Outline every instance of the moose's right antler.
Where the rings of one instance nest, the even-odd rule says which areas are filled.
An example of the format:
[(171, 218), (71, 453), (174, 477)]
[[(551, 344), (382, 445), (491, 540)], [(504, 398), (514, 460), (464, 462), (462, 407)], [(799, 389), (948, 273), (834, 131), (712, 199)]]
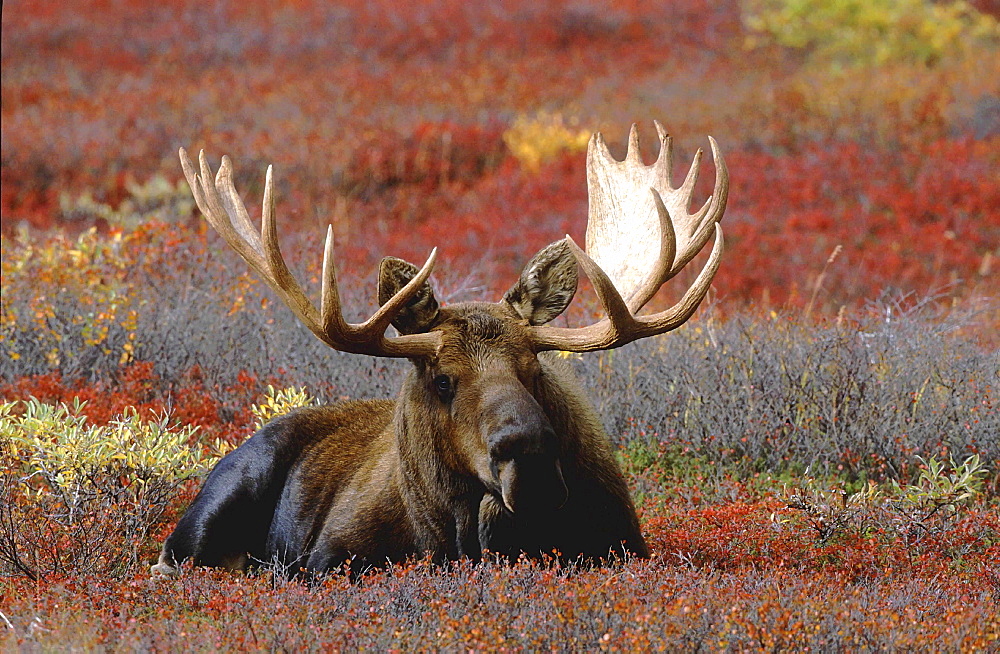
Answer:
[[(567, 235), (567, 242), (584, 271), (591, 280), (608, 317), (585, 328), (563, 328), (544, 325), (531, 327), (535, 350), (589, 351), (614, 348), (639, 339), (673, 330), (688, 320), (707, 293), (719, 265), (723, 247), (722, 229), (719, 225), (727, 202), (729, 181), (727, 168), (715, 140), (709, 137), (716, 168), (715, 190), (703, 207), (693, 214), (688, 213), (702, 155), (698, 149), (685, 180), (679, 188), (672, 187), (672, 141), (660, 124), (655, 122), (661, 146), (657, 162), (647, 167), (641, 160), (636, 125), (632, 126), (625, 160), (620, 162), (611, 157), (601, 134), (594, 134), (589, 144), (587, 161), (589, 206), (586, 253)], [(706, 266), (679, 302), (669, 309), (650, 315), (636, 315), (664, 283), (678, 273), (704, 246), (714, 233), (716, 241)]]
[(387, 357), (414, 357), (434, 354), (441, 343), (437, 332), (385, 337), (385, 331), (392, 320), (418, 292), (431, 273), (436, 257), (436, 247), (431, 253), (419, 273), (367, 320), (359, 324), (347, 323), (343, 317), (335, 271), (332, 227), (328, 228), (324, 251), (321, 298), (321, 311), (316, 309), (287, 268), (279, 249), (275, 224), (272, 167), (267, 168), (261, 230), (259, 236), (234, 186), (230, 159), (225, 156), (214, 180), (203, 151), (199, 155), (200, 171), (196, 170), (186, 151), (181, 147), (179, 154), (183, 170), (200, 211), (226, 241), (282, 299), (298, 318), (323, 342), (340, 351)]

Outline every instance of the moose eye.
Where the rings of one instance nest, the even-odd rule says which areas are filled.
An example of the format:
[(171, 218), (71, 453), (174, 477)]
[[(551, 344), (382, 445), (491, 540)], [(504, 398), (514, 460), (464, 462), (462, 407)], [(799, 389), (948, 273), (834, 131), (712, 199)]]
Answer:
[(435, 389), (443, 402), (450, 400), (453, 392), (452, 382), (449, 376), (444, 374), (434, 377), (433, 384)]

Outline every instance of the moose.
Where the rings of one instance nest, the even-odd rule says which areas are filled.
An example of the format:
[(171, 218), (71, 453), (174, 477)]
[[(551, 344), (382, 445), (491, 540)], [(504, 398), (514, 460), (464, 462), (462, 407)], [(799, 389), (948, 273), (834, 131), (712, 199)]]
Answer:
[[(565, 359), (556, 353), (605, 350), (673, 330), (687, 322), (709, 290), (724, 248), (720, 222), (728, 197), (728, 172), (715, 139), (708, 137), (717, 170), (713, 193), (698, 211), (688, 213), (703, 151), (699, 149), (681, 187), (672, 187), (672, 140), (657, 121), (660, 151), (652, 166), (641, 161), (637, 128), (633, 124), (624, 161), (613, 158), (600, 132), (590, 138), (587, 157), (589, 207), (585, 251), (568, 236), (538, 251), (500, 302), (439, 303), (429, 281), (438, 250), (433, 249), (422, 268), (391, 256), (381, 260), (377, 289), (379, 307), (364, 323), (345, 322), (338, 291), (332, 228), (326, 234), (319, 308), (308, 298), (287, 267), (278, 246), (271, 166), (267, 169), (259, 234), (235, 189), (231, 161), (225, 156), (215, 178), (202, 151), (197, 169), (183, 147), (178, 154), (199, 211), (317, 337), (335, 350), (372, 356), (406, 358), (412, 364), (396, 400), (357, 400), (301, 409), (275, 419), (219, 461), (163, 546), (153, 576), (176, 576), (181, 562), (239, 570), (274, 563), (293, 575), (323, 573), (349, 566), (353, 572), (414, 556), (430, 556), (438, 563), (493, 554), (512, 559), (525, 555), (596, 564), (628, 556), (649, 557), (628, 488), (600, 420)], [(656, 313), (637, 315), (662, 286), (688, 264), (714, 235), (714, 244), (706, 264), (676, 305)], [(607, 316), (583, 328), (547, 325), (566, 309), (577, 291), (579, 265), (590, 280)], [(390, 323), (398, 334), (386, 335)]]

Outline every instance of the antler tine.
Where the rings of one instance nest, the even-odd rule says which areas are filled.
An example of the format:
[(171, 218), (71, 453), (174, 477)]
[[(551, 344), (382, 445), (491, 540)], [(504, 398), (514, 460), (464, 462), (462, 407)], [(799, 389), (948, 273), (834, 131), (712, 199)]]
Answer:
[(657, 170), (657, 175), (667, 180), (672, 180), (673, 156), (673, 140), (660, 122), (654, 120), (654, 124), (660, 143), (660, 149), (657, 160), (653, 165)]
[(346, 323), (342, 315), (339, 291), (336, 274), (336, 267), (334, 261), (334, 242), (332, 225), (328, 225), (324, 248), (322, 271), (321, 302), (321, 315), (324, 332), (330, 334), (343, 334), (346, 330)]
[(641, 164), (642, 162), (637, 125), (633, 123), (630, 129), (626, 154), (626, 160), (635, 164)]
[(684, 181), (681, 186), (677, 189), (681, 196), (689, 201), (693, 193), (693, 190), (699, 176), (699, 171), (704, 152), (700, 147), (695, 154)]
[[(235, 189), (231, 159), (227, 156), (223, 156), (220, 167), (216, 176), (216, 188), (221, 191), (221, 197), (226, 213), (236, 230), (247, 244), (256, 251), (262, 254), (261, 236), (257, 233), (247, 211)], [(270, 180), (270, 166), (267, 179)]]
[[(664, 281), (668, 280), (677, 274), (704, 246), (713, 233), (712, 225), (720, 221), (725, 210), (728, 198), (729, 180), (728, 169), (717, 143), (713, 137), (709, 136), (713, 159), (716, 165), (716, 178), (712, 194), (698, 211), (690, 217), (690, 238), (685, 248), (679, 248), (679, 253)], [(702, 152), (699, 148), (688, 175), (689, 179), (692, 171), (696, 172), (693, 178), (697, 179), (697, 171), (700, 166)], [(687, 178), (681, 189), (688, 187)], [(686, 196), (690, 202), (690, 190)], [(689, 185), (693, 191), (694, 182)]]
[(676, 236), (670, 216), (659, 193), (654, 189), (650, 189), (659, 220), (661, 237), (659, 255), (654, 264), (654, 268), (649, 273), (636, 291), (629, 299), (628, 304), (630, 311), (634, 313), (640, 310), (657, 292), (665, 279), (670, 276), (670, 266), (676, 255), (677, 247)]
[[(281, 253), (278, 241), (274, 207), (273, 180), (272, 166), (268, 166), (265, 181), (260, 238), (266, 267), (262, 276), (265, 281), (278, 292), (284, 302), (300, 320), (319, 338), (330, 345), (334, 344), (329, 335), (323, 328), (318, 312), (288, 268)], [(228, 157), (223, 157), (223, 165), (227, 165)], [(232, 195), (239, 200), (234, 189)]]
[(418, 275), (365, 322), (358, 324), (347, 323), (343, 318), (333, 255), (334, 249), (332, 227), (328, 228), (324, 249), (321, 300), (319, 312), (307, 297), (285, 263), (278, 242), (274, 207), (273, 170), (269, 165), (266, 174), (260, 235), (255, 229), (233, 183), (231, 160), (225, 156), (214, 180), (204, 152), (200, 153), (198, 171), (182, 147), (179, 151), (182, 168), (201, 212), (223, 238), (277, 294), (302, 323), (320, 339), (335, 349), (348, 352), (388, 357), (412, 357), (433, 354), (439, 348), (440, 338), (436, 332), (387, 338), (384, 332), (395, 315), (414, 296), (430, 274), (436, 258), (436, 247)]

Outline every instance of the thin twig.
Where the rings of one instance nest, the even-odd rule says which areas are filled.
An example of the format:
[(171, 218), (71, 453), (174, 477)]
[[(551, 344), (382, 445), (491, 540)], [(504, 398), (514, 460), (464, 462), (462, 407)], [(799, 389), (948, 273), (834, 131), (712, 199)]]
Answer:
[(821, 287), (828, 269), (843, 249), (842, 245), (838, 244), (834, 249), (828, 258), (825, 265), (817, 279), (813, 289), (811, 297), (804, 314), (807, 321), (811, 313), (815, 301)]

